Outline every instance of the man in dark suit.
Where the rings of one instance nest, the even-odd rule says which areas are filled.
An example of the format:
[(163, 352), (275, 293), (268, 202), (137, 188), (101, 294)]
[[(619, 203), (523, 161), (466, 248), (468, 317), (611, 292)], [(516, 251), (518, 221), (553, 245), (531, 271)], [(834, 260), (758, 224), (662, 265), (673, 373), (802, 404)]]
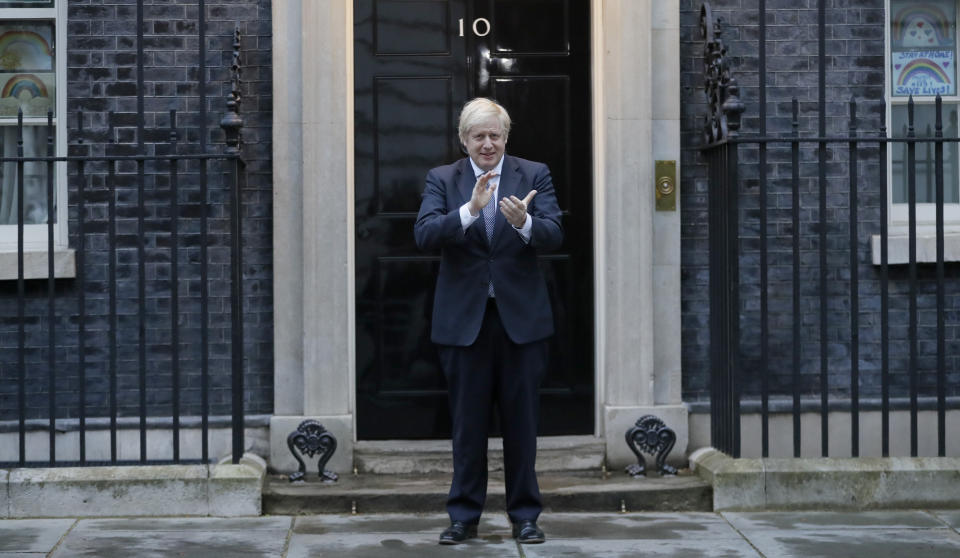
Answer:
[(466, 103), (459, 117), (459, 136), (470, 157), (429, 171), (414, 232), (418, 247), (427, 250), (441, 249), (441, 261), (434, 302), (431, 340), (437, 344), (448, 387), (453, 427), (454, 474), (446, 505), (452, 523), (440, 536), (440, 544), (457, 544), (475, 535), (486, 497), (488, 428), (494, 401), (499, 409), (503, 436), (507, 513), (513, 525), (513, 536), (523, 543), (542, 543), (546, 538), (536, 523), (542, 507), (535, 469), (539, 389), (548, 362), (548, 339), (555, 332), (546, 284), (538, 266), (537, 254), (558, 249), (563, 239), (559, 208), (547, 165), (504, 154), (511, 123), (507, 111), (493, 100), (478, 98)]

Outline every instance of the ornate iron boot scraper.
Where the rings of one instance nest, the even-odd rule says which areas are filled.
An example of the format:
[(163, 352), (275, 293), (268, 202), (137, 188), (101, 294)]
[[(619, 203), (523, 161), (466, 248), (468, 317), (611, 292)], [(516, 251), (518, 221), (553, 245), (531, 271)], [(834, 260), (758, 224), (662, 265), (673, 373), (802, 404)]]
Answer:
[(653, 415), (644, 415), (626, 433), (625, 437), (628, 446), (638, 459), (638, 464), (632, 464), (626, 467), (626, 472), (634, 478), (645, 477), (646, 464), (641, 452), (656, 454), (656, 466), (661, 475), (674, 475), (678, 472), (676, 468), (665, 463), (666, 459), (676, 442), (676, 435), (673, 430), (667, 427), (662, 420)]
[(324, 468), (336, 451), (337, 445), (336, 439), (322, 424), (315, 420), (309, 419), (302, 422), (287, 438), (288, 447), (299, 464), (299, 470), (289, 476), (290, 482), (303, 482), (306, 475), (306, 466), (304, 460), (298, 455), (297, 450), (302, 454), (312, 457), (319, 453), (318, 468), (319, 477), (324, 482), (335, 482), (339, 479), (337, 474)]

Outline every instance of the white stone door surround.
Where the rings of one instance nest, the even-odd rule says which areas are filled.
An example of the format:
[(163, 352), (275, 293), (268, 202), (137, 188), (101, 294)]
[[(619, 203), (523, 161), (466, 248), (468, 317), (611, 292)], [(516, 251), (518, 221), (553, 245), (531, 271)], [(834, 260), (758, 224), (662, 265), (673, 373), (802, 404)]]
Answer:
[[(679, 436), (671, 460), (683, 461), (688, 439), (687, 412), (681, 401), (680, 334), (680, 199), (674, 212), (654, 212), (654, 160), (680, 160), (679, 0), (592, 0), (595, 234), (597, 435), (606, 439), (608, 467), (621, 467), (634, 459), (623, 440), (625, 432), (642, 414), (658, 414)], [(285, 0), (273, 2), (274, 353), (274, 416), (271, 421), (271, 467), (288, 472), (296, 466), (286, 447), (286, 436), (305, 418), (316, 418), (338, 438), (339, 449), (327, 468), (339, 472), (352, 471), (355, 426), (353, 159), (352, 0)]]

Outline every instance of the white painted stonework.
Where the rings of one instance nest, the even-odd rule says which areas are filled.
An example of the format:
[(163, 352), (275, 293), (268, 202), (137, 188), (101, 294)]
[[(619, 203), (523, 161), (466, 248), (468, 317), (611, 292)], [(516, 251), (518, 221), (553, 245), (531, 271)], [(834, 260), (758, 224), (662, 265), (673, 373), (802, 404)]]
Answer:
[(274, 163), (274, 279), (275, 327), (274, 412), (278, 420), (271, 421), (271, 456), (286, 469), (296, 465), (294, 459), (273, 448), (285, 448), (287, 435), (302, 419), (313, 418), (324, 424), (337, 425), (340, 453), (330, 468), (342, 473), (352, 469), (354, 365), (353, 346), (352, 104), (352, 2), (341, 0), (291, 0), (273, 3)]
[[(35, 250), (25, 250), (23, 261), (23, 273), (24, 279), (43, 279), (49, 277), (48, 254), (46, 250)], [(76, 268), (75, 251), (71, 249), (55, 249), (53, 257), (54, 267), (54, 277), (60, 279), (76, 277)], [(14, 251), (0, 251), (0, 280), (18, 280), (18, 253)]]
[(626, 431), (644, 414), (655, 414), (676, 432), (678, 440), (669, 460), (676, 463), (684, 461), (687, 447), (687, 411), (681, 400), (680, 303), (680, 199), (674, 212), (655, 212), (654, 169), (655, 160), (680, 160), (679, 95), (663, 93), (679, 91), (679, 3), (674, 0), (609, 0), (595, 4), (595, 16), (602, 22), (601, 59), (595, 61), (595, 71), (602, 71), (597, 98), (602, 99), (602, 149), (603, 177), (595, 184), (601, 195), (595, 222), (603, 240), (597, 265), (602, 334), (598, 336), (600, 367), (598, 389), (603, 396), (600, 431), (606, 440), (608, 468), (619, 468), (636, 459), (623, 441)]

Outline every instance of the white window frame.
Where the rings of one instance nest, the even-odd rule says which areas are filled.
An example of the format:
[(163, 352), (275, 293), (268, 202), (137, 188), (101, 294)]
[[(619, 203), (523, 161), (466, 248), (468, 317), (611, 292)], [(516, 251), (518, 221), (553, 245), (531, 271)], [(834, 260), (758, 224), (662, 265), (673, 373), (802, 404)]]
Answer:
[[(888, 264), (903, 264), (908, 262), (909, 208), (908, 203), (893, 203), (894, 176), (893, 171), (893, 144), (888, 144), (887, 155), (887, 204), (888, 226)], [(916, 203), (917, 237), (917, 262), (928, 263), (936, 261), (936, 203)], [(909, 98), (892, 95), (892, 73), (891, 0), (884, 0), (884, 98), (888, 135), (893, 137), (892, 114), (894, 105), (907, 105)], [(944, 203), (945, 261), (960, 261), (960, 203)], [(872, 260), (875, 265), (881, 264), (880, 236), (875, 234), (872, 238)], [(960, 83), (955, 95), (941, 97), (944, 104), (952, 103), (960, 106)], [(958, 11), (956, 46), (960, 55), (960, 0), (954, 0)], [(935, 97), (914, 97), (915, 105), (935, 104)], [(944, 149), (951, 148), (960, 149), (960, 143), (946, 143)], [(960, 183), (951, 185), (960, 190)], [(955, 77), (960, 80), (960, 69)], [(945, 188), (952, 186), (945, 184)]]
[[(55, 24), (55, 42), (54, 46), (56, 90), (55, 111), (53, 122), (55, 133), (55, 156), (65, 156), (67, 152), (68, 119), (66, 114), (67, 100), (66, 44), (67, 16), (67, 0), (56, 0), (52, 8), (0, 8), (0, 21), (54, 20)], [(59, 252), (68, 252), (69, 239), (68, 232), (69, 203), (66, 162), (55, 162), (55, 201), (57, 213), (54, 228), (54, 249)], [(0, 280), (17, 276), (16, 254), (18, 241), (17, 224), (0, 226)], [(36, 261), (38, 256), (42, 256), (44, 275), (46, 277), (46, 254), (48, 247), (47, 224), (24, 224), (24, 248), (27, 260)], [(46, 128), (47, 116), (31, 117), (24, 116), (24, 126), (37, 125)], [(0, 126), (17, 126), (16, 116), (0, 118)], [(56, 277), (71, 277), (75, 272), (60, 268)], [(37, 274), (28, 272), (26, 277), (34, 278)], [(56, 259), (63, 260), (62, 255), (58, 254)], [(26, 267), (35, 268), (28, 261)], [(61, 260), (56, 267), (63, 268)], [(70, 251), (69, 260), (73, 259)]]

